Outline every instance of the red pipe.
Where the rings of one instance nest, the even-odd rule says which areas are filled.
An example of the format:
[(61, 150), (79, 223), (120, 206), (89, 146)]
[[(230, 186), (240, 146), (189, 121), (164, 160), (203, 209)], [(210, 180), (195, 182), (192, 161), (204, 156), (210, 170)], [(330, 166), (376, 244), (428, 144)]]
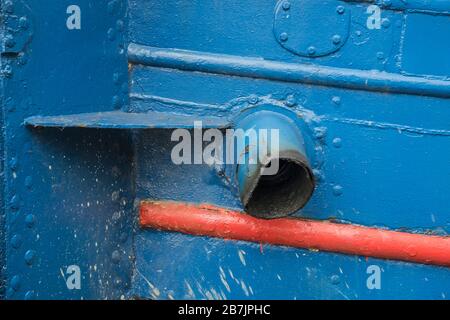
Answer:
[(293, 218), (284, 218), (269, 220), (260, 219), (238, 212), (203, 204), (199, 205), (173, 202), (153, 202), (143, 201), (140, 208), (140, 222), (141, 226), (195, 235), (216, 237), (230, 239), (319, 250), (378, 258), (397, 260), (450, 267), (450, 237), (434, 236), (401, 232), (323, 221), (306, 220)]

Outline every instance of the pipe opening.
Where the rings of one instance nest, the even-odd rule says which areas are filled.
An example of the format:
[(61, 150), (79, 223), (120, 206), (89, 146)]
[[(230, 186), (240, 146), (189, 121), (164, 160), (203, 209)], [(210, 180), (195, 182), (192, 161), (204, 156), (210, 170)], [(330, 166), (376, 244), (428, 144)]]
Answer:
[[(253, 159), (252, 163), (245, 161), (236, 165), (236, 179), (238, 186), (239, 194), (244, 210), (249, 214), (256, 217), (266, 219), (283, 217), (293, 214), (305, 206), (311, 197), (315, 187), (314, 177), (309, 162), (307, 150), (313, 151), (310, 140), (305, 141), (302, 132), (302, 123), (295, 113), (273, 106), (267, 105), (265, 109), (261, 109), (242, 116), (236, 120), (235, 127), (241, 129), (248, 135), (249, 139), (240, 145), (237, 154), (245, 155), (244, 160)], [(250, 139), (254, 130), (268, 130), (266, 135), (253, 134), (255, 142)], [(252, 149), (257, 155), (251, 154)]]
[[(284, 159), (279, 159), (279, 171), (274, 175), (260, 175), (259, 179), (245, 206), (247, 212), (254, 216), (262, 218), (275, 218), (285, 216), (293, 213), (300, 209), (307, 203), (313, 192), (315, 185), (313, 176), (310, 167), (304, 162), (291, 157)], [(270, 167), (270, 161), (265, 168)]]

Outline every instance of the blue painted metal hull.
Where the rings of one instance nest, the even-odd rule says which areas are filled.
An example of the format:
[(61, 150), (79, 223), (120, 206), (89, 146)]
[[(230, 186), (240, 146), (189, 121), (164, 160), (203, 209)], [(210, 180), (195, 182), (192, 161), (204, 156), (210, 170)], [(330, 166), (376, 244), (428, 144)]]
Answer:
[[(139, 0), (76, 0), (81, 12), (81, 29), (69, 29), (65, 22), (73, 14), (66, 3), (54, 0), (43, 6), (40, 1), (2, 0), (1, 123), (2, 212), (0, 216), (0, 296), (5, 299), (240, 299), (448, 299), (450, 295), (450, 269), (443, 267), (224, 240), (143, 229), (138, 224), (139, 200), (156, 199), (201, 203), (242, 210), (237, 184), (226, 179), (218, 168), (205, 165), (175, 165), (171, 160), (171, 128), (192, 128), (193, 122), (202, 119), (205, 128), (224, 128), (233, 124), (234, 116), (247, 108), (270, 105), (291, 110), (306, 123), (302, 135), (315, 146), (310, 160), (317, 185), (310, 202), (294, 216), (411, 232), (447, 236), (450, 229), (448, 198), (450, 187), (450, 43), (449, 7), (446, 1), (412, 1), (408, 8), (400, 1), (393, 1), (389, 7), (379, 3), (380, 23), (364, 1), (323, 1), (293, 0), (283, 9), (283, 4), (271, 1)], [(283, 10), (296, 17), (300, 7), (310, 11), (301, 31)], [(370, 287), (371, 266), (379, 266), (381, 287)], [(80, 287), (71, 281), (70, 265), (80, 268)], [(344, 20), (326, 14), (340, 15), (344, 9), (349, 25), (332, 25)]]

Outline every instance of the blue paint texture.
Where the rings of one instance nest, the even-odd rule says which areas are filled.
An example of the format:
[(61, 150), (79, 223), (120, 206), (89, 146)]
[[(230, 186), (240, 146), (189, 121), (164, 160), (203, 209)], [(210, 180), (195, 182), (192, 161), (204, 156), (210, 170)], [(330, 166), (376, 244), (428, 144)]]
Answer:
[[(23, 126), (24, 119), (34, 115), (52, 115), (114, 110), (113, 97), (126, 101), (127, 67), (124, 37), (126, 30), (118, 31), (119, 21), (125, 22), (126, 5), (122, 1), (77, 1), (82, 11), (82, 30), (68, 30), (66, 25), (68, 1), (54, 1), (45, 5), (40, 1), (7, 1), (2, 1), (3, 32), (2, 69), (2, 107), (5, 166), (4, 174), (5, 224), (2, 230), (6, 235), (6, 256), (4, 264), (5, 294), (6, 299), (58, 299), (121, 298), (130, 284), (131, 271), (132, 217), (126, 213), (133, 205), (133, 186), (131, 176), (132, 157), (129, 134), (104, 130), (31, 130)], [(81, 289), (69, 290), (66, 285), (67, 269), (71, 265), (78, 265), (81, 270)], [(24, 46), (9, 48), (4, 41), (10, 37)], [(26, 19), (29, 23), (26, 28), (17, 28), (13, 21)], [(111, 257), (114, 251), (120, 252), (121, 260), (114, 264)], [(117, 33), (114, 39), (107, 38), (110, 29)], [(21, 41), (22, 37), (30, 40), (26, 42)]]
[[(310, 0), (274, 1), (151, 0), (48, 0), (44, 6), (41, 1), (1, 0), (1, 86), (0, 187), (2, 191), (0, 221), (0, 297), (7, 299), (232, 299), (280, 298), (289, 299), (448, 299), (450, 295), (450, 272), (448, 268), (217, 239), (143, 229), (138, 226), (139, 201), (149, 199), (206, 203), (238, 210), (243, 209), (236, 180), (224, 167), (204, 165), (175, 165), (171, 160), (171, 150), (177, 142), (171, 141), (172, 128), (192, 129), (194, 121), (201, 120), (205, 128), (231, 128), (245, 109), (260, 110), (266, 106), (291, 113), (298, 119), (316, 184), (312, 199), (294, 216), (419, 233), (448, 235), (450, 228), (448, 197), (450, 189), (450, 118), (449, 43), (450, 7), (445, 0), (372, 2), (381, 6), (380, 28), (367, 28), (369, 1), (329, 0), (308, 5), (308, 16), (296, 10)], [(77, 4), (81, 11), (81, 29), (67, 29), (68, 6)], [(381, 269), (381, 289), (369, 289), (367, 267), (375, 265)], [(68, 266), (77, 265), (81, 272), (81, 288), (70, 288)]]

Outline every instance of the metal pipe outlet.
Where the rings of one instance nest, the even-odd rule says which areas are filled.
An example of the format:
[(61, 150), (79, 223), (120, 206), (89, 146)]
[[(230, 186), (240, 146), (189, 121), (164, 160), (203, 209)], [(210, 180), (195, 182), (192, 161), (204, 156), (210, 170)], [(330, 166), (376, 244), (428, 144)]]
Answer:
[(286, 216), (294, 213), (303, 207), (308, 202), (315, 188), (314, 178), (305, 149), (304, 139), (297, 121), (290, 115), (273, 108), (273, 110), (262, 110), (243, 115), (235, 123), (236, 132), (240, 131), (245, 133), (246, 140), (238, 146), (237, 151), (239, 158), (236, 167), (236, 175), (240, 198), (246, 212), (253, 216), (268, 219)]

